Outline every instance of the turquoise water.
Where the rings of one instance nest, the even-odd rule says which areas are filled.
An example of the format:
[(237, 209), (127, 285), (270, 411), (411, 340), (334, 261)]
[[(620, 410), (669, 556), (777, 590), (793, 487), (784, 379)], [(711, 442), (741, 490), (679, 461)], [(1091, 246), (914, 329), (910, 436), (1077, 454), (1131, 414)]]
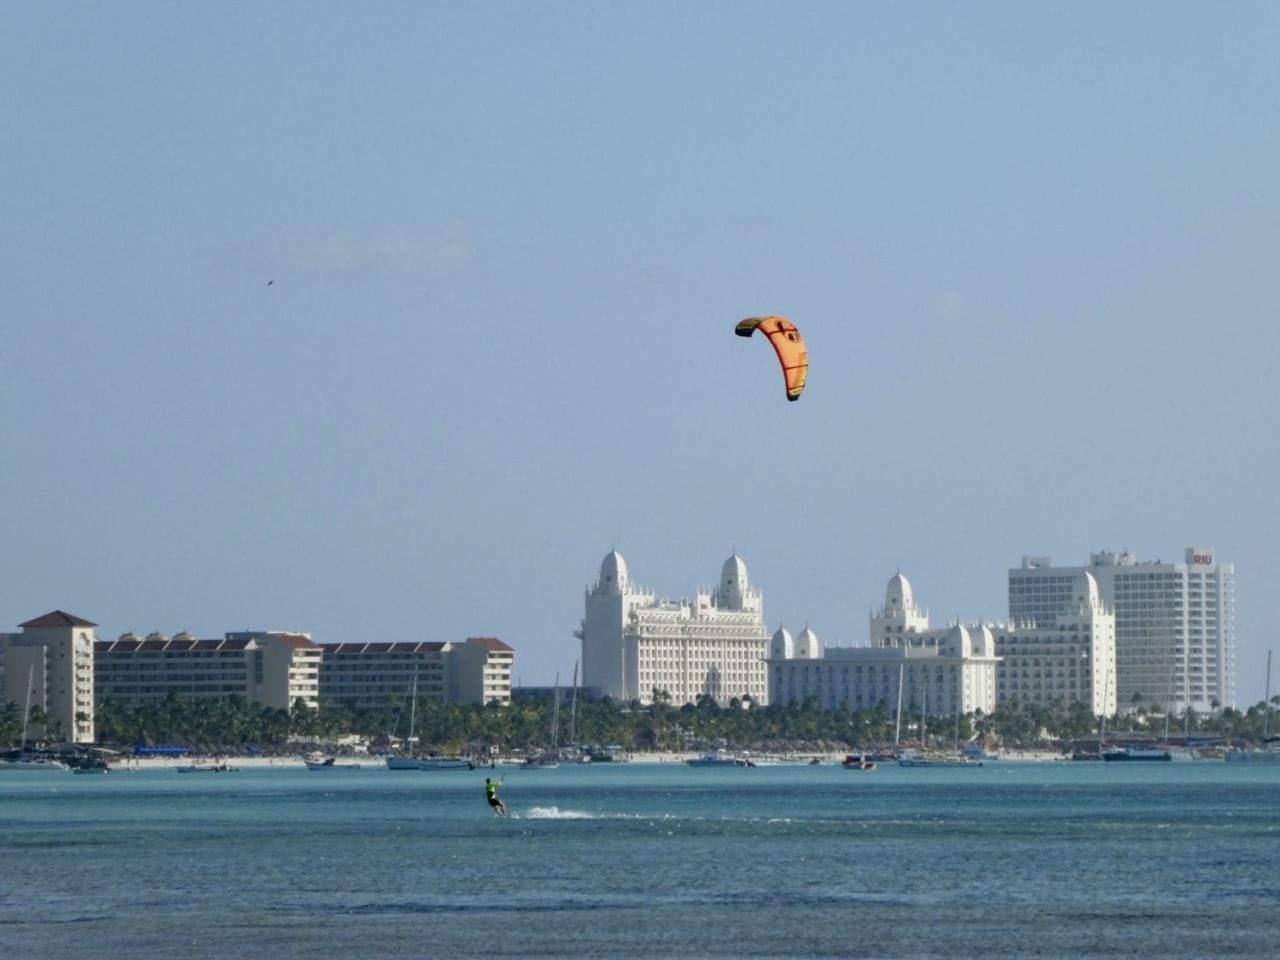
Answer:
[(1280, 957), (1280, 770), (1215, 763), (1157, 764), (1005, 762), (974, 769), (880, 769), (869, 773), (824, 766), (694, 769), (679, 765), (620, 764), (509, 772), (501, 789), (512, 817), (496, 819), (484, 801), (482, 772), (252, 770), (196, 775), (154, 770), (85, 777), (56, 772), (0, 774), (0, 957), (48, 960), (175, 958), (647, 957), (1142, 958)]

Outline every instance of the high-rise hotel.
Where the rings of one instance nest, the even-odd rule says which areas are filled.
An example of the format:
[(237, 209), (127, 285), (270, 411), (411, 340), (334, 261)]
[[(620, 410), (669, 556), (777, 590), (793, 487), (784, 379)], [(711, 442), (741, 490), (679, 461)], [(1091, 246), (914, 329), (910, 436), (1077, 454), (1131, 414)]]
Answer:
[(1092, 553), (1089, 566), (1054, 567), (1048, 557), (1024, 557), (1020, 568), (1008, 570), (1009, 616), (1014, 623), (1048, 623), (1075, 606), (1079, 574), (1087, 571), (1096, 581), (1101, 601), (1115, 613), (1115, 704), (1121, 709), (1155, 704), (1176, 714), (1187, 705), (1203, 714), (1219, 706), (1235, 706), (1233, 565), (1217, 563), (1212, 548), (1187, 547), (1184, 562), (1139, 561), (1129, 551)]
[(757, 705), (768, 703), (765, 664), (769, 636), (764, 626), (761, 593), (750, 585), (745, 562), (735, 554), (724, 562), (716, 591), (698, 591), (693, 599), (665, 600), (631, 583), (623, 556), (612, 550), (602, 561), (598, 582), (585, 593), (585, 616), (574, 635), (581, 640), (583, 686), (605, 697), (651, 703), (655, 690), (669, 694), (674, 705), (695, 703), (701, 695), (708, 695), (724, 706), (732, 699), (750, 697)]

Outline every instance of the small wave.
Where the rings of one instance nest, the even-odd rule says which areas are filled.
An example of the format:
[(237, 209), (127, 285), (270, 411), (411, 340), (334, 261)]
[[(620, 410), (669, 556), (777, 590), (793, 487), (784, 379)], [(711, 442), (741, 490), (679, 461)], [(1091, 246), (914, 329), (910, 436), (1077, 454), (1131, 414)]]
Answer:
[(513, 815), (517, 818), (534, 819), (562, 819), (566, 820), (597, 819), (596, 815), (585, 811), (563, 810), (555, 806), (548, 807), (533, 807), (521, 814)]

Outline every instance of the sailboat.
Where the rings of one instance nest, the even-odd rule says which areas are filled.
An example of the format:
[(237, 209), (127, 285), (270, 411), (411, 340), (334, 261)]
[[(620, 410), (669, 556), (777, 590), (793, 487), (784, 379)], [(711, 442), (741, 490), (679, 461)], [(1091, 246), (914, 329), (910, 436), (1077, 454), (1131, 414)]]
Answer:
[(557, 672), (553, 708), (552, 747), (526, 758), (524, 765), (528, 767), (549, 768), (558, 767), (560, 758), (558, 726), (559, 719), (560, 697), (559, 681)]
[(959, 755), (946, 755), (937, 750), (927, 750), (926, 727), (926, 713), (928, 696), (927, 677), (922, 691), (920, 749), (906, 752), (898, 761), (898, 765), (902, 767), (981, 767), (983, 761)]
[(904, 666), (900, 664), (897, 692), (897, 699), (893, 749), (888, 751), (877, 751), (867, 756), (865, 760), (873, 763), (877, 761), (885, 762), (899, 759), (902, 753), (900, 736), (901, 730)]
[(1104, 693), (1102, 700), (1102, 711), (1099, 717), (1099, 729), (1097, 750), (1093, 751), (1082, 749), (1077, 745), (1069, 758), (1074, 761), (1101, 761), (1105, 742), (1105, 727), (1106, 711), (1109, 693), (1110, 670), (1105, 674)]
[(0, 770), (21, 771), (60, 770), (66, 769), (65, 765), (54, 759), (30, 753), (27, 749), (28, 726), (31, 707), (31, 696), (34, 677), (34, 663), (29, 670), (20, 749), (0, 756)]
[(445, 770), (474, 769), (474, 764), (469, 758), (432, 755), (422, 757), (416, 756), (416, 740), (415, 735), (417, 688), (418, 678), (416, 668), (411, 689), (409, 734), (408, 740), (410, 756), (387, 755), (386, 760), (388, 770)]
[(1275, 763), (1280, 762), (1280, 749), (1276, 749), (1267, 745), (1271, 740), (1269, 733), (1269, 720), (1271, 709), (1270, 698), (1271, 652), (1268, 650), (1266, 682), (1264, 704), (1263, 745), (1260, 749), (1240, 749), (1228, 751), (1225, 755), (1225, 761), (1235, 763)]
[[(1173, 759), (1168, 749), (1130, 747), (1121, 745), (1109, 750), (1105, 748), (1102, 738), (1102, 730), (1100, 726), (1100, 735), (1099, 750), (1103, 761), (1112, 762), (1132, 762), (1137, 761), (1148, 762), (1152, 761), (1161, 762), (1167, 762)], [(1104, 717), (1107, 695), (1109, 691), (1109, 684), (1110, 672), (1107, 676), (1108, 685), (1104, 689)]]

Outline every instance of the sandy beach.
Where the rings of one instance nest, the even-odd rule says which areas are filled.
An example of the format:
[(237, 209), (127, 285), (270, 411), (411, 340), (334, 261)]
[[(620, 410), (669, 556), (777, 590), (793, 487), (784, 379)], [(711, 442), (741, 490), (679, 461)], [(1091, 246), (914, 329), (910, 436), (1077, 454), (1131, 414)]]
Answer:
[[(123, 757), (109, 763), (112, 768), (123, 770), (160, 770), (191, 766), (210, 766), (223, 763), (239, 769), (282, 768), (305, 768), (307, 762), (325, 759), (329, 755), (305, 754), (270, 756), (193, 755), (183, 757)], [(823, 764), (839, 764), (846, 755), (842, 752), (769, 753), (750, 751), (742, 751), (735, 754), (763, 763), (808, 763), (816, 759)], [(657, 752), (645, 751), (625, 754), (618, 762), (641, 764), (679, 764), (701, 756), (702, 752)], [(1049, 751), (1019, 751), (1001, 754), (998, 761), (991, 762), (1053, 761), (1061, 759), (1063, 755)], [(384, 757), (367, 755), (337, 755), (336, 759), (339, 764), (357, 764), (364, 768), (381, 768), (385, 766)], [(520, 762), (520, 758), (507, 758), (493, 761), (499, 767)], [(487, 765), (477, 761), (477, 768)]]

